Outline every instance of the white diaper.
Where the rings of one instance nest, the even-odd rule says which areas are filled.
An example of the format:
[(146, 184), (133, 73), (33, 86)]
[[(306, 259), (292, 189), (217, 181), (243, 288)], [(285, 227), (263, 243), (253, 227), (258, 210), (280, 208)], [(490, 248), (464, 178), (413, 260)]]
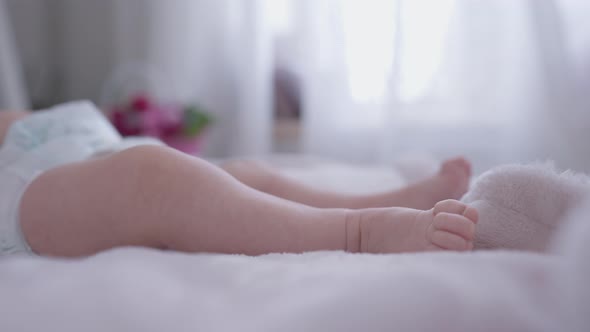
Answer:
[(35, 112), (31, 115), (13, 123), (7, 133), (0, 151), (0, 255), (19, 253), (32, 253), (21, 232), (18, 213), (21, 198), (27, 187), (39, 174), (52, 168), (69, 163), (84, 160), (98, 154), (119, 151), (134, 146), (148, 144), (162, 145), (160, 141), (150, 138), (141, 138), (123, 139), (96, 107), (91, 102), (81, 101), (59, 105), (47, 110)]

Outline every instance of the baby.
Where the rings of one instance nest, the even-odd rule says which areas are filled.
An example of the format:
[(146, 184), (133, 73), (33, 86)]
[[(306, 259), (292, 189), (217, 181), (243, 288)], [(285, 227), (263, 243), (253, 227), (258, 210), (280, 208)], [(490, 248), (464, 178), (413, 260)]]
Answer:
[(74, 102), (38, 112), (0, 112), (0, 244), (0, 255), (21, 252), (52, 256), (73, 257), (85, 256), (120, 246), (139, 246), (187, 252), (207, 252), (257, 255), (275, 252), (300, 252), (320, 250), (342, 250), (354, 253), (395, 253), (440, 250), (472, 250), (477, 210), (457, 201), (467, 190), (470, 168), (469, 162), (461, 158), (445, 161), (437, 175), (396, 191), (359, 196), (320, 191), (295, 182), (260, 164), (250, 161), (230, 161), (218, 167), (203, 160), (168, 148), (157, 140), (123, 140), (94, 106), (86, 102)]

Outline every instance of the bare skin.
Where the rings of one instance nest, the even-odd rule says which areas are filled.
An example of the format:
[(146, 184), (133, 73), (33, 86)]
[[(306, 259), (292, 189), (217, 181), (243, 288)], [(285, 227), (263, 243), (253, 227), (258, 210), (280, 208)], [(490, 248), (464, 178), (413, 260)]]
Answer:
[[(447, 197), (428, 196), (423, 200), (407, 200), (411, 204), (429, 206), (421, 210), (399, 207), (369, 208), (361, 209), (359, 204), (350, 210), (343, 202), (358, 204), (356, 200), (333, 193), (318, 192), (295, 183), (282, 198), (272, 195), (276, 187), (263, 187), (270, 182), (254, 182), (240, 174), (225, 171), (204, 161), (164, 147), (140, 146), (100, 158), (64, 165), (45, 172), (33, 181), (23, 196), (20, 208), (20, 222), (26, 239), (34, 251), (43, 255), (74, 257), (90, 255), (111, 248), (131, 245), (190, 252), (238, 253), (252, 255), (274, 252), (300, 252), (318, 250), (345, 250), (351, 252), (390, 253), (436, 250), (471, 250), (478, 211), (457, 201), (448, 200), (435, 204), (434, 200), (440, 200), (463, 194), (469, 174), (469, 165), (463, 160), (449, 161), (437, 175), (416, 187), (445, 183), (446, 188), (430, 190)], [(306, 194), (317, 195), (321, 205), (334, 203), (335, 208), (320, 208), (296, 202)], [(381, 199), (370, 206), (389, 206), (404, 197), (384, 193), (374, 196)]]
[(445, 161), (436, 175), (398, 190), (367, 195), (354, 195), (325, 191), (305, 185), (281, 174), (274, 169), (260, 162), (252, 160), (236, 160), (223, 163), (221, 167), (241, 182), (253, 188), (285, 199), (320, 208), (346, 208), (357, 209), (375, 207), (389, 207), (393, 206), (406, 207), (417, 209), (431, 209), (437, 202), (447, 199), (459, 199), (464, 195), (468, 188), (469, 179), (471, 175), (471, 164), (463, 158), (459, 157)]

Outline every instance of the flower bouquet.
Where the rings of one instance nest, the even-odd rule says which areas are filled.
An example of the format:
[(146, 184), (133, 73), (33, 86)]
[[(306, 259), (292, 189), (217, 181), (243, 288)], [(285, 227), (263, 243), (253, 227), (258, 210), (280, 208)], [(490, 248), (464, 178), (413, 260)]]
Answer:
[(195, 155), (199, 153), (201, 149), (204, 132), (212, 122), (212, 117), (196, 105), (185, 105), (177, 103), (164, 103), (158, 102), (145, 93), (134, 94), (128, 101), (109, 107), (110, 120), (122, 136), (149, 136), (157, 138), (172, 147), (186, 153)]

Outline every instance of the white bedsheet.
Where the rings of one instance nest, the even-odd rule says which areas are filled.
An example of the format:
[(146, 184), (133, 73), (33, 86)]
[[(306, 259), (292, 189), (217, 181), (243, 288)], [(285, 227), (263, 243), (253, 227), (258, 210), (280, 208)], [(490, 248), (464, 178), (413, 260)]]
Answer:
[[(0, 331), (300, 331), (590, 331), (590, 288), (586, 285), (590, 277), (590, 250), (586, 240), (590, 233), (590, 225), (585, 219), (590, 213), (590, 201), (587, 208), (571, 218), (581, 229), (563, 233), (557, 245), (559, 254), (551, 255), (511, 252), (439, 253), (392, 255), (368, 255), (322, 252), (293, 255), (276, 254), (256, 257), (198, 254), (194, 255), (134, 248), (112, 250), (87, 259), (68, 261), (29, 257), (11, 257), (0, 260)], [(394, 174), (389, 177), (367, 181), (389, 186), (399, 185), (402, 177)], [(295, 176), (314, 180), (318, 174), (291, 173)], [(346, 182), (346, 176), (337, 172), (341, 182)]]
[(28, 258), (10, 258), (0, 264), (0, 331), (320, 331), (555, 331), (559, 313), (557, 285), (550, 271), (556, 269), (556, 261), (550, 257), (529, 254), (509, 253), (375, 255), (353, 255), (336, 252), (321, 252), (298, 255), (269, 255), (255, 258), (242, 256), (193, 255), (136, 249), (117, 249), (85, 260), (70, 262)]

